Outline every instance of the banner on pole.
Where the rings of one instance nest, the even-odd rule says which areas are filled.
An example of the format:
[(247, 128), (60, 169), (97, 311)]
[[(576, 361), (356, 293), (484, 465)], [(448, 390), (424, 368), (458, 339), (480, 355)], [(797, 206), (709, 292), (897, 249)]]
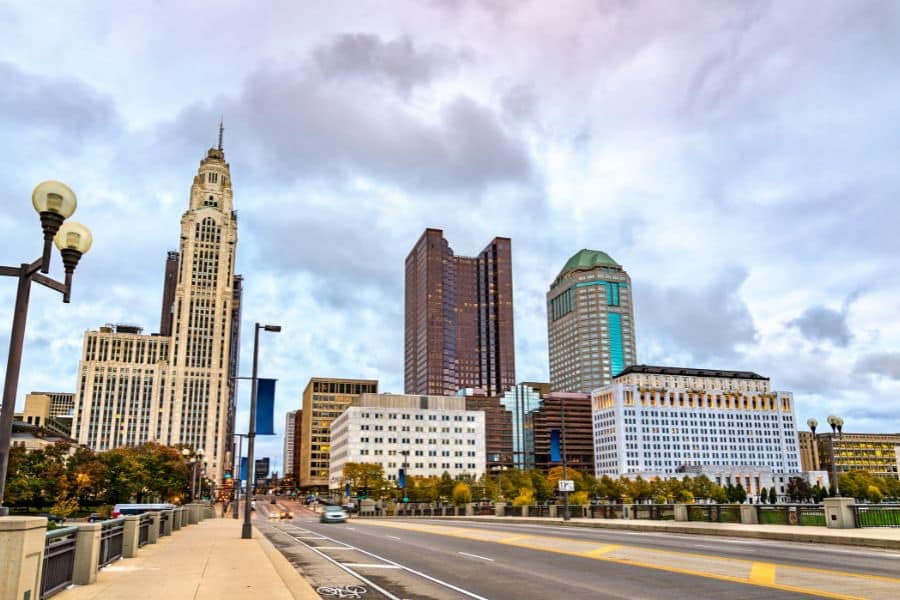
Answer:
[(560, 429), (551, 429), (550, 450), (550, 462), (561, 462), (560, 441)]
[(241, 457), (240, 470), (240, 481), (247, 481), (247, 457)]
[(274, 419), (275, 379), (266, 379), (258, 378), (257, 384), (256, 425), (255, 433), (258, 435), (274, 435)]

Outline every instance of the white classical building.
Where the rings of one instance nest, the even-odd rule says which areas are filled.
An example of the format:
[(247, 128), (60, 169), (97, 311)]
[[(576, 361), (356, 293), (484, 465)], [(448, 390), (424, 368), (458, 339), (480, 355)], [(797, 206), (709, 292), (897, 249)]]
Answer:
[(769, 469), (775, 474), (800, 472), (799, 450), (792, 396), (789, 392), (771, 391), (768, 378), (749, 372), (688, 369), (636, 365), (627, 368), (608, 385), (595, 390), (592, 395), (592, 413), (596, 476), (606, 474), (612, 476), (646, 473), (674, 476), (690, 467), (712, 467), (741, 466), (742, 473), (754, 466)]
[(406, 474), (412, 476), (441, 476), (445, 471), (454, 477), (465, 474), (478, 478), (485, 473), (485, 429), (484, 412), (465, 410), (465, 398), (460, 396), (434, 396), (379, 394), (365, 393), (331, 423), (330, 467), (329, 488), (334, 489), (341, 487), (344, 463), (351, 462), (381, 464), (387, 480), (396, 481), (400, 469), (406, 464)]

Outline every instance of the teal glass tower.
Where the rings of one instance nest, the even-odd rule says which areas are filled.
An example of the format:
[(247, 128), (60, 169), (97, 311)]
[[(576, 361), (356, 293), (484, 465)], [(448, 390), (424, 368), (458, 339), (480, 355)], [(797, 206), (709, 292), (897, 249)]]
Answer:
[(605, 252), (582, 249), (568, 260), (552, 284), (547, 294), (547, 312), (551, 391), (588, 393), (610, 382), (612, 378), (636, 361), (633, 307), (630, 278), (625, 270)]

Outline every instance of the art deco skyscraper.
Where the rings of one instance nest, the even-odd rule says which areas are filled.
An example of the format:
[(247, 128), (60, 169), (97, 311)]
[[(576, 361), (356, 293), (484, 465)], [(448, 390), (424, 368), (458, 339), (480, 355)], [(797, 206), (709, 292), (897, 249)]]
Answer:
[(224, 157), (220, 130), (219, 146), (209, 150), (192, 182), (188, 210), (182, 215), (179, 253), (168, 254), (161, 323), (162, 335), (144, 336), (138, 327), (117, 326), (86, 332), (76, 394), (73, 436), (81, 443), (99, 450), (154, 441), (169, 445), (181, 444), (205, 451), (206, 475), (221, 481), (224, 469), (230, 466), (230, 429), (233, 425), (233, 398), (230, 378), (236, 358), (241, 279), (233, 274), (238, 224), (233, 208), (230, 168)]
[(455, 256), (441, 230), (428, 228), (406, 258), (405, 279), (405, 394), (452, 395), (462, 388), (481, 388), (489, 395), (499, 395), (515, 383), (515, 352), (514, 347), (511, 243), (509, 238), (497, 237), (476, 257)]
[(547, 292), (547, 312), (551, 391), (587, 393), (606, 384), (626, 367), (636, 363), (633, 308), (630, 276), (605, 252), (583, 249), (569, 259)]

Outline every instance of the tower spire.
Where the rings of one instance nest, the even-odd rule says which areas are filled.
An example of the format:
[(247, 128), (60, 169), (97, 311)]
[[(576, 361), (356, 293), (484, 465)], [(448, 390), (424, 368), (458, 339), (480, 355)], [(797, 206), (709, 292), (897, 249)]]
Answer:
[(220, 116), (220, 121), (218, 139), (218, 150), (221, 151), (223, 150), (223, 134), (224, 130), (223, 123), (223, 117)]

